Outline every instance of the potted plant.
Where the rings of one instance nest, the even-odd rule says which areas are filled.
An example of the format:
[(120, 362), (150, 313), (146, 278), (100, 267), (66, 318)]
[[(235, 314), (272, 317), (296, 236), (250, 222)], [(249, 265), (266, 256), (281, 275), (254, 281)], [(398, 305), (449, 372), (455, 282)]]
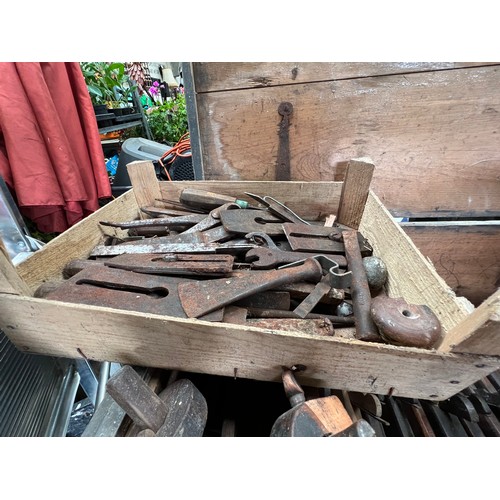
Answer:
[(93, 104), (98, 105), (103, 105), (117, 115), (121, 113), (121, 108), (125, 107), (124, 94), (127, 100), (130, 86), (124, 63), (116, 62), (82, 62), (80, 64)]

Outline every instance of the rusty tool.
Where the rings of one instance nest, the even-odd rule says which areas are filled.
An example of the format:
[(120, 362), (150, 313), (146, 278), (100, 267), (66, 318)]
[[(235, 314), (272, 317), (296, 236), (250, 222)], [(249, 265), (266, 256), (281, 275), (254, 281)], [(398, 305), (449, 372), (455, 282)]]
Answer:
[(315, 259), (307, 259), (302, 265), (287, 269), (264, 271), (246, 271), (247, 275), (240, 275), (232, 277), (200, 282), (183, 283), (178, 286), (179, 296), (183, 307), (188, 317), (198, 317), (256, 293), (272, 289), (280, 285), (297, 281), (319, 281), (322, 276), (322, 270), (320, 265)]
[[(284, 251), (278, 248), (266, 247), (258, 247), (250, 250), (245, 254), (245, 261), (252, 264), (252, 268), (258, 270), (272, 269), (284, 264), (289, 264), (310, 257), (312, 254), (305, 252)], [(343, 255), (327, 255), (330, 259), (338, 264), (339, 268), (343, 268), (347, 267), (347, 261)]]
[(107, 258), (104, 258), (96, 260), (90, 259), (74, 259), (68, 262), (64, 267), (62, 272), (63, 278), (67, 279), (73, 276), (82, 270), (90, 267), (99, 266), (103, 266)]
[(363, 264), (358, 238), (358, 231), (354, 230), (346, 230), (342, 234), (348, 266), (352, 274), (351, 283), (351, 291), (353, 310), (356, 327), (356, 337), (360, 340), (375, 342), (381, 342), (382, 340), (376, 325), (371, 316), (371, 295), (365, 270)]
[(229, 275), (232, 271), (234, 256), (221, 254), (215, 255), (207, 254), (122, 254), (109, 259), (103, 263), (107, 266), (141, 273), (161, 275), (175, 275), (209, 277), (220, 277)]
[[(289, 311), (274, 309), (264, 309), (251, 307), (247, 307), (247, 311), (248, 317), (253, 318), (271, 319), (272, 318), (296, 318), (294, 311)], [(343, 327), (354, 326), (354, 318), (335, 316), (333, 315), (309, 313), (303, 319), (327, 319), (334, 325)]]
[(288, 311), (291, 305), (290, 292), (270, 290), (253, 294), (250, 296), (235, 302), (233, 305), (248, 308), (262, 308), (266, 309), (272, 307), (277, 310)]
[(191, 209), (189, 210), (181, 210), (166, 208), (151, 206), (140, 207), (140, 211), (144, 213), (152, 218), (157, 218), (170, 217), (191, 215), (194, 213), (205, 213), (205, 211), (199, 212), (195, 212), (197, 211)]
[[(178, 285), (192, 280), (180, 277), (148, 275), (120, 269), (115, 269), (105, 266), (100, 267), (94, 266), (83, 270), (71, 278), (62, 283), (57, 289), (48, 294), (45, 298), (58, 301), (100, 306), (154, 314), (167, 315), (175, 317), (186, 318), (184, 310), (180, 302), (178, 292)], [(206, 315), (201, 315), (200, 319), (208, 321), (222, 321), (224, 310), (214, 310)]]
[(257, 209), (255, 210), (226, 210), (220, 212), (221, 223), (228, 232), (238, 235), (243, 235), (254, 232), (261, 232), (271, 236), (278, 236), (283, 235), (282, 220), (270, 214), (264, 210)]
[(235, 204), (240, 208), (246, 209), (251, 207), (248, 202), (237, 198), (208, 191), (191, 188), (184, 188), (179, 195), (179, 201), (185, 205), (197, 208), (201, 208), (211, 210), (225, 204)]
[(228, 210), (240, 209), (239, 205), (235, 203), (226, 203), (211, 210), (207, 216), (189, 229), (183, 232), (188, 233), (199, 231), (204, 231), (221, 225), (220, 215), (221, 211)]
[(370, 310), (371, 317), (378, 328), (381, 338), (388, 343), (402, 346), (429, 349), (436, 345), (441, 339), (442, 328), (439, 319), (427, 305), (410, 304), (403, 297), (395, 298), (389, 297), (384, 293), (382, 293), (371, 300)]
[(330, 437), (349, 429), (353, 422), (339, 398), (335, 395), (310, 400), (306, 400), (304, 392), (295, 378), (293, 370), (287, 367), (282, 367), (282, 379), (286, 395), (290, 402), (292, 408), (277, 418), (272, 427), (270, 437)]
[[(301, 318), (305, 318), (319, 302), (332, 288), (343, 289), (350, 287), (352, 279), (351, 272), (341, 273), (337, 272), (339, 268), (338, 263), (325, 256), (320, 255), (311, 257), (319, 262), (324, 273), (324, 275), (309, 295), (294, 309), (294, 313)], [(294, 263), (281, 266), (280, 269), (289, 268), (300, 264), (305, 261), (298, 261)]]
[[(236, 253), (245, 252), (257, 246), (243, 239), (235, 239), (231, 241), (220, 243), (216, 242), (208, 243), (191, 243), (181, 242), (177, 243), (173, 241), (167, 243), (159, 242), (160, 238), (150, 239), (147, 243), (141, 242), (134, 242), (138, 244), (120, 244), (108, 246), (104, 245), (98, 245), (90, 252), (90, 257), (115, 256), (113, 255), (130, 254), (157, 253), (163, 254), (170, 253)], [(203, 233), (190, 233), (184, 237), (204, 234)]]
[(188, 226), (189, 227), (194, 225), (200, 222), (206, 218), (206, 215), (202, 214), (189, 214), (191, 215), (148, 219), (144, 219), (120, 222), (103, 221), (99, 221), (99, 224), (103, 226), (125, 229), (139, 228), (151, 226), (166, 226), (170, 228), (184, 227)]
[(368, 256), (362, 260), (369, 288), (374, 292), (378, 291), (378, 295), (371, 299), (370, 314), (379, 331), (380, 336), (388, 343), (409, 347), (432, 348), (440, 339), (442, 331), (440, 321), (427, 305), (410, 304), (402, 298), (390, 298), (383, 289), (388, 276), (387, 267), (381, 258), (374, 256)]
[(291, 180), (290, 153), (289, 133), (290, 117), (293, 111), (293, 105), (289, 102), (281, 102), (278, 107), (278, 112), (281, 117), (278, 133), (279, 140), (278, 149), (278, 154), (276, 168), (276, 181), (287, 181)]
[(149, 225), (151, 226), (140, 227), (128, 229), (128, 236), (139, 236), (148, 238), (151, 237), (155, 237), (172, 236), (178, 233), (172, 232), (168, 226), (157, 226)]
[(168, 437), (202, 437), (206, 424), (208, 413), (207, 403), (203, 395), (189, 379), (180, 379), (169, 385), (158, 395), (150, 388), (131, 366), (125, 365), (108, 380), (106, 386), (107, 392), (142, 431), (150, 431), (140, 434), (145, 436)]
[(401, 408), (405, 413), (412, 430), (416, 437), (435, 437), (435, 433), (419, 400), (418, 399), (398, 398), (401, 405)]
[(220, 214), (222, 211), (229, 210), (240, 209), (239, 205), (235, 203), (227, 203), (210, 211), (206, 218), (201, 221), (187, 230), (183, 231), (182, 235), (199, 232), (201, 232), (206, 243), (217, 242), (224, 242), (234, 238), (234, 234), (228, 232), (221, 222), (220, 218)]
[[(308, 225), (296, 223), (284, 223), (282, 226), (285, 235), (293, 251), (323, 253), (345, 253), (344, 245), (342, 236), (345, 231), (351, 231), (351, 229), (337, 224), (331, 227), (320, 226), (316, 225)], [(360, 252), (363, 257), (371, 255), (374, 251), (366, 238), (358, 231), (356, 231)]]
[(372, 255), (363, 258), (363, 264), (367, 278), (370, 290), (375, 291), (382, 289), (386, 282), (388, 277), (388, 272), (387, 267), (384, 261), (379, 257)]
[(311, 224), (300, 217), (288, 207), (282, 203), (270, 196), (264, 196), (262, 197), (258, 195), (246, 192), (245, 193), (246, 195), (254, 199), (265, 206), (268, 210), (270, 212), (278, 217), (282, 218), (284, 222), (298, 223), (302, 223), (307, 225)]

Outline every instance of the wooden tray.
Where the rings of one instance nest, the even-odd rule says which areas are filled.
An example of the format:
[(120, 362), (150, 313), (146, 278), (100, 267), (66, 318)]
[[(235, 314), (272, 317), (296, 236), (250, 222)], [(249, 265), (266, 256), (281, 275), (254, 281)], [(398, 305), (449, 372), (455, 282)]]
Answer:
[(417, 349), (331, 337), (318, 337), (306, 334), (124, 311), (108, 308), (73, 304), (34, 298), (31, 293), (45, 281), (62, 280), (62, 269), (71, 259), (86, 258), (106, 234), (124, 234), (118, 229), (99, 226), (98, 221), (123, 221), (141, 217), (140, 206), (154, 205), (157, 198), (177, 199), (183, 187), (200, 188), (244, 199), (244, 192), (273, 196), (309, 220), (321, 220), (338, 209), (342, 187), (342, 182), (315, 182), (191, 181), (157, 182), (152, 162), (136, 161), (127, 165), (133, 188), (53, 240), (15, 268), (4, 257), (0, 262), (0, 328), (21, 351), (71, 358), (83, 357), (87, 359), (267, 381), (281, 382), (281, 367), (301, 364), (307, 368), (296, 377), (303, 385), (441, 401), (452, 396), (500, 367), (500, 295), (498, 291), (476, 309), (464, 298), (456, 296), (390, 215), (378, 198), (370, 190), (359, 229), (374, 247), (374, 254), (384, 259), (389, 271), (389, 296), (405, 298), (409, 302), (428, 305), (439, 317), (445, 333), (444, 341), (437, 350)]

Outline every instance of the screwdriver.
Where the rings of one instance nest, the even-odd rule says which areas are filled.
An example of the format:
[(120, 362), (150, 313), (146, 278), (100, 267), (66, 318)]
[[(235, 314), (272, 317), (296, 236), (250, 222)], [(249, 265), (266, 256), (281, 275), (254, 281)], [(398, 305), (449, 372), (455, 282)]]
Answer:
[(179, 198), (182, 203), (189, 206), (210, 209), (216, 208), (223, 204), (230, 203), (235, 203), (241, 207), (239, 208), (255, 208), (250, 206), (248, 202), (230, 196), (219, 194), (213, 192), (191, 188), (184, 188), (180, 194)]

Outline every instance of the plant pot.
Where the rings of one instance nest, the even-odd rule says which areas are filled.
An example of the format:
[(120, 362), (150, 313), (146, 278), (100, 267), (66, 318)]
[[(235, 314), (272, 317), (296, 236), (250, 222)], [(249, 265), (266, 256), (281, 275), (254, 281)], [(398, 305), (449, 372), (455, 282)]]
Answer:
[(101, 104), (97, 105), (93, 105), (93, 107), (95, 115), (98, 115), (107, 113), (107, 108), (105, 104)]
[(108, 112), (112, 112), (115, 116), (122, 116), (123, 114), (123, 109), (125, 108), (110, 108), (112, 109), (108, 109)]
[(123, 110), (123, 115), (133, 114), (135, 110), (134, 109), (134, 108), (129, 106), (129, 107), (122, 108)]

